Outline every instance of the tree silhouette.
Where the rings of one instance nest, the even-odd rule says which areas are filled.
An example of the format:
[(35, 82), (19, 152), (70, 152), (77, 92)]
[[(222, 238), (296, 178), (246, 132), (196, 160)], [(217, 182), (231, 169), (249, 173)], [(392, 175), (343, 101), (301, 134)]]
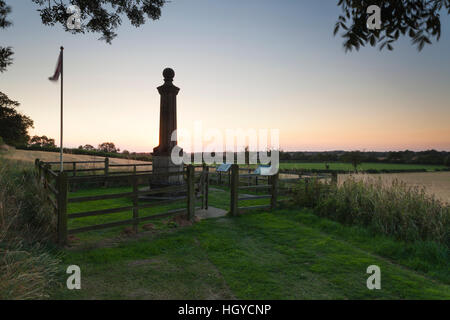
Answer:
[[(12, 64), (12, 58), (13, 52), (11, 47), (4, 47), (0, 46), (0, 73), (2, 73), (6, 71), (8, 66)], [(4, 29), (12, 25), (12, 23), (8, 20), (7, 19), (8, 14), (11, 13), (11, 8), (8, 6), (6, 4), (3, 0), (0, 0), (0, 29)]]
[[(161, 15), (161, 9), (167, 0), (103, 0), (99, 1), (79, 0), (31, 0), (40, 7), (38, 10), (43, 24), (51, 26), (58, 24), (62, 26), (67, 31), (73, 33), (81, 33), (90, 32), (103, 34), (100, 39), (110, 43), (117, 35), (115, 31), (122, 23), (122, 16), (126, 16), (132, 25), (136, 27), (143, 25), (146, 21), (146, 17), (152, 20), (157, 20)], [(72, 13), (67, 13), (67, 9), (72, 5), (76, 5), (80, 10), (81, 28), (72, 30), (67, 27), (67, 22)]]
[(94, 151), (96, 149), (92, 146), (93, 145), (87, 144), (83, 146), (79, 146), (79, 148), (78, 149), (90, 151)]
[[(49, 26), (61, 25), (65, 31), (73, 33), (84, 33), (89, 32), (102, 34), (100, 39), (110, 43), (117, 36), (116, 31), (122, 23), (122, 17), (125, 15), (133, 26), (138, 27), (142, 25), (146, 22), (146, 18), (153, 20), (157, 20), (161, 15), (161, 9), (167, 0), (103, 0), (99, 1), (85, 0), (30, 0), (36, 4), (43, 24)], [(13, 52), (11, 47), (4, 47), (0, 46), (0, 72), (5, 72), (7, 67), (13, 63), (12, 57)], [(67, 22), (72, 15), (67, 9), (72, 5), (76, 5), (80, 10), (80, 16), (82, 24), (80, 29), (68, 29)], [(11, 7), (7, 5), (4, 0), (0, 0), (0, 29), (4, 29), (12, 25), (11, 21), (7, 20), (7, 16), (11, 13)]]
[(0, 135), (3, 139), (5, 143), (10, 145), (17, 146), (22, 146), (27, 144), (29, 140), (28, 129), (33, 126), (33, 121), (28, 117), (18, 112), (14, 109), (19, 106), (19, 102), (11, 100), (4, 94), (0, 92)]
[(342, 158), (343, 162), (351, 163), (354, 168), (354, 172), (358, 172), (358, 166), (362, 163), (363, 159), (363, 156), (361, 152), (359, 151), (353, 151), (346, 153)]
[(103, 143), (98, 145), (98, 150), (101, 151), (109, 153), (117, 153), (121, 150), (117, 148), (116, 148), (114, 143), (110, 142), (105, 142)]
[[(440, 12), (443, 11), (450, 15), (450, 0), (339, 0), (338, 4), (341, 8), (343, 13), (339, 17), (334, 29), (335, 36), (341, 29), (344, 31), (341, 35), (344, 39), (344, 47), (346, 51), (359, 50), (360, 47), (369, 44), (373, 46), (379, 45), (380, 50), (384, 49), (393, 50), (393, 43), (398, 40), (400, 36), (409, 37), (420, 52), (426, 44), (431, 44), (433, 39), (439, 41), (441, 34)], [(381, 11), (381, 29), (377, 30), (369, 30), (367, 27), (367, 18), (368, 20), (367, 8), (372, 5), (376, 5), (380, 7)]]
[(38, 136), (36, 135), (31, 138), (29, 143), (30, 145), (31, 146), (49, 148), (56, 148), (55, 139), (49, 138), (46, 136)]

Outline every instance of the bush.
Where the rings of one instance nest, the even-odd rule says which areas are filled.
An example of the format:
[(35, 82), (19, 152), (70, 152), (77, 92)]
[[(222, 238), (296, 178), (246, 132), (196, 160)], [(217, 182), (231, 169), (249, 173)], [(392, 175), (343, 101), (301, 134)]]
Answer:
[(3, 139), (4, 138), (0, 137), (0, 146), (4, 145), (5, 144)]
[(357, 181), (352, 178), (345, 181), (342, 185), (338, 186), (320, 182), (316, 180), (308, 184), (307, 188), (304, 182), (297, 187), (294, 200), (298, 205), (313, 208), (316, 214), (350, 225), (358, 225), (368, 227), (377, 233), (394, 236), (399, 239), (408, 241), (423, 240), (435, 241), (450, 247), (450, 207), (433, 197), (426, 194), (423, 188), (409, 187), (403, 182), (395, 181), (388, 186), (379, 179), (368, 179), (364, 181)]
[(52, 209), (46, 204), (44, 191), (40, 188), (31, 168), (24, 165), (20, 165), (0, 159), (0, 299), (40, 299), (45, 298), (47, 289), (53, 282), (57, 273), (59, 260), (49, 253), (47, 245), (54, 235), (56, 219)]

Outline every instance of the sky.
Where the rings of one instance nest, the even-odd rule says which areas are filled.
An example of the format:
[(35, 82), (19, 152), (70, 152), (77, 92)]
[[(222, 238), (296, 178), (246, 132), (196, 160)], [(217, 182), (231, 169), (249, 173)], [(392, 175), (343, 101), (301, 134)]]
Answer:
[(11, 16), (13, 27), (1, 31), (0, 44), (14, 47), (14, 63), (6, 73), (0, 74), (0, 90), (21, 103), (18, 110), (35, 120), (31, 135), (46, 135), (59, 141), (59, 85), (46, 80), (53, 74), (60, 46), (64, 46), (64, 146), (68, 147), (112, 141), (123, 150), (149, 152), (158, 144), (160, 96), (155, 88), (163, 83), (162, 70), (170, 66), (176, 73), (174, 84), (181, 89), (178, 98), (178, 128), (192, 130), (196, 121), (201, 121), (204, 128), (227, 129), (280, 129), (280, 149), (293, 151), (352, 150), (380, 151), (393, 150), (450, 150), (450, 17), (442, 13), (442, 38), (420, 52), (406, 39), (396, 43), (394, 52), (384, 51), (369, 47), (346, 54), (342, 46), (342, 38), (333, 36), (334, 25), (340, 13), (337, 1), (295, 0), (172, 0), (163, 7), (161, 18), (136, 28), (124, 21), (111, 45), (99, 40), (100, 34), (74, 35), (64, 32), (61, 26), (49, 27), (42, 25), (36, 6), (29, 0), (5, 0), (13, 9)]

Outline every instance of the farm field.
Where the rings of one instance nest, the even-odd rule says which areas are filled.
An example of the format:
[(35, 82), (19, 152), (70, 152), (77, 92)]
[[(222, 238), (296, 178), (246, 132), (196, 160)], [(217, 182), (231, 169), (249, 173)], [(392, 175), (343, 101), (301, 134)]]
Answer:
[[(59, 161), (59, 153), (39, 151), (21, 150), (13, 149), (3, 155), (4, 158), (8, 159), (28, 162), (33, 163), (37, 158), (45, 162)], [(446, 166), (438, 165), (427, 165), (405, 164), (375, 163), (364, 163), (359, 166), (360, 170), (413, 170), (417, 170), (424, 169), (429, 171), (433, 171), (437, 169), (444, 169)], [(321, 162), (314, 163), (302, 162), (280, 162), (280, 168), (284, 169), (326, 170), (325, 163)], [(84, 155), (64, 154), (64, 162), (79, 161), (104, 161), (104, 157)], [(352, 165), (348, 163), (330, 162), (329, 167), (330, 170), (336, 170), (353, 171)], [(110, 164), (144, 164), (147, 162), (128, 159), (110, 158)]]
[[(407, 245), (382, 237), (374, 238), (363, 230), (347, 227), (315, 216), (306, 210), (285, 210), (270, 212), (254, 212), (235, 218), (226, 217), (201, 221), (192, 226), (156, 232), (147, 232), (126, 240), (91, 248), (75, 247), (65, 251), (61, 268), (61, 284), (65, 283), (64, 265), (78, 264), (82, 271), (82, 289), (70, 291), (61, 286), (54, 289), (49, 298), (56, 299), (434, 299), (450, 299), (448, 280), (440, 280), (413, 270), (405, 266), (423, 263), (410, 252), (403, 259), (392, 258), (393, 253), (407, 250)], [(382, 290), (368, 290), (366, 286), (366, 267), (374, 264), (380, 266), (382, 273)]]
[[(437, 169), (444, 169), (446, 166), (438, 165), (432, 165), (410, 164), (403, 164), (381, 163), (363, 163), (357, 168), (360, 170), (417, 170), (424, 169), (428, 171), (433, 171)], [(297, 162), (293, 163), (291, 162), (280, 162), (280, 169), (289, 169), (322, 170), (326, 170), (326, 164), (318, 162), (317, 163)], [(353, 166), (348, 163), (335, 163), (329, 162), (329, 170), (336, 170), (353, 171)]]
[(439, 199), (450, 204), (450, 172), (420, 172), (416, 173), (397, 173), (393, 174), (389, 173), (377, 174), (358, 174), (346, 175), (348, 174), (338, 175), (339, 184), (349, 177), (354, 177), (358, 179), (365, 179), (369, 178), (376, 179), (380, 179), (387, 184), (391, 184), (395, 180), (403, 181), (408, 185), (414, 187), (425, 187), (426, 194), (435, 195)]
[[(6, 159), (24, 162), (34, 163), (35, 159), (39, 159), (45, 162), (54, 162), (59, 161), (59, 153), (53, 152), (36, 151), (26, 150), (21, 150), (13, 149), (1, 155)], [(64, 154), (64, 162), (83, 161), (103, 161), (106, 159), (104, 157), (84, 155), (68, 154)], [(148, 162), (125, 159), (117, 158), (110, 158), (110, 164), (144, 164)], [(86, 167), (91, 167), (95, 164), (90, 164)], [(100, 162), (99, 166), (103, 165)]]

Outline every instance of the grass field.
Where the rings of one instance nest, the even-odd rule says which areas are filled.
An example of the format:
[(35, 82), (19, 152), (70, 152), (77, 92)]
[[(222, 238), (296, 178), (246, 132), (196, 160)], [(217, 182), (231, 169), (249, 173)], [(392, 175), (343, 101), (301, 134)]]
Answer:
[[(137, 236), (121, 236), (122, 227), (80, 234), (72, 247), (64, 252), (62, 268), (72, 264), (80, 266), (82, 273), (82, 291), (69, 291), (62, 285), (54, 289), (50, 298), (59, 299), (410, 299), (450, 299), (448, 256), (442, 257), (439, 250), (433, 252), (433, 243), (410, 244), (371, 234), (365, 229), (345, 226), (316, 216), (305, 209), (281, 209), (274, 212), (255, 211), (236, 218), (226, 217), (201, 221), (191, 226), (177, 227), (162, 220), (154, 222), (151, 232), (141, 230)], [(70, 213), (128, 205), (129, 199), (96, 201), (88, 204), (70, 204)], [(131, 212), (103, 216), (75, 219), (70, 222), (69, 228), (101, 223), (131, 217)], [(382, 273), (382, 290), (372, 292), (366, 288), (367, 267), (374, 264), (380, 266)], [(225, 209), (229, 207), (229, 192), (215, 187), (210, 194), (210, 205)], [(71, 197), (129, 191), (127, 188), (99, 188), (82, 190), (71, 193)], [(183, 206), (182, 202), (168, 206), (149, 209), (141, 214), (147, 215)], [(263, 204), (267, 199), (252, 200), (248, 205)], [(61, 283), (65, 284), (65, 275), (61, 269)]]
[[(70, 203), (68, 206), (68, 214), (90, 211), (130, 206), (132, 206), (132, 198), (122, 198), (118, 199), (93, 201), (78, 203)], [(70, 229), (118, 221), (127, 220), (132, 217), (132, 210), (124, 212), (97, 216), (69, 219), (68, 228)], [(124, 227), (115, 227), (112, 228), (77, 234), (76, 238), (82, 240), (84, 244), (100, 240), (117, 236), (123, 231)], [(69, 193), (69, 198), (101, 195), (123, 193), (132, 191), (131, 187), (119, 187), (115, 188), (97, 188), (81, 189), (75, 192)], [(230, 199), (229, 191), (224, 188), (214, 188), (209, 195), (209, 205), (228, 211)], [(157, 206), (139, 210), (139, 216), (143, 217), (165, 212), (175, 209), (186, 207), (186, 200), (180, 200), (169, 205)], [(169, 229), (174, 225), (166, 223), (168, 219), (152, 221), (155, 231)], [(269, 199), (247, 200), (239, 206), (249, 206), (265, 204), (269, 204)], [(147, 223), (143, 222), (139, 226), (141, 227)], [(200, 202), (196, 205), (200, 207)]]
[[(77, 248), (66, 250), (61, 268), (74, 264), (80, 266), (82, 274), (82, 289), (71, 291), (64, 288), (66, 276), (61, 269), (61, 286), (52, 291), (51, 298), (60, 299), (284, 299), (450, 299), (450, 288), (447, 281), (433, 278), (433, 273), (423, 274), (406, 266), (427, 263), (402, 243), (381, 237), (374, 238), (362, 229), (344, 227), (334, 222), (319, 218), (304, 210), (279, 210), (271, 213), (255, 212), (236, 218), (228, 217), (204, 220), (192, 226), (153, 233), (143, 233), (139, 237), (101, 247), (90, 249)], [(381, 269), (381, 290), (368, 290), (366, 286), (366, 270), (369, 265), (378, 265)]]

